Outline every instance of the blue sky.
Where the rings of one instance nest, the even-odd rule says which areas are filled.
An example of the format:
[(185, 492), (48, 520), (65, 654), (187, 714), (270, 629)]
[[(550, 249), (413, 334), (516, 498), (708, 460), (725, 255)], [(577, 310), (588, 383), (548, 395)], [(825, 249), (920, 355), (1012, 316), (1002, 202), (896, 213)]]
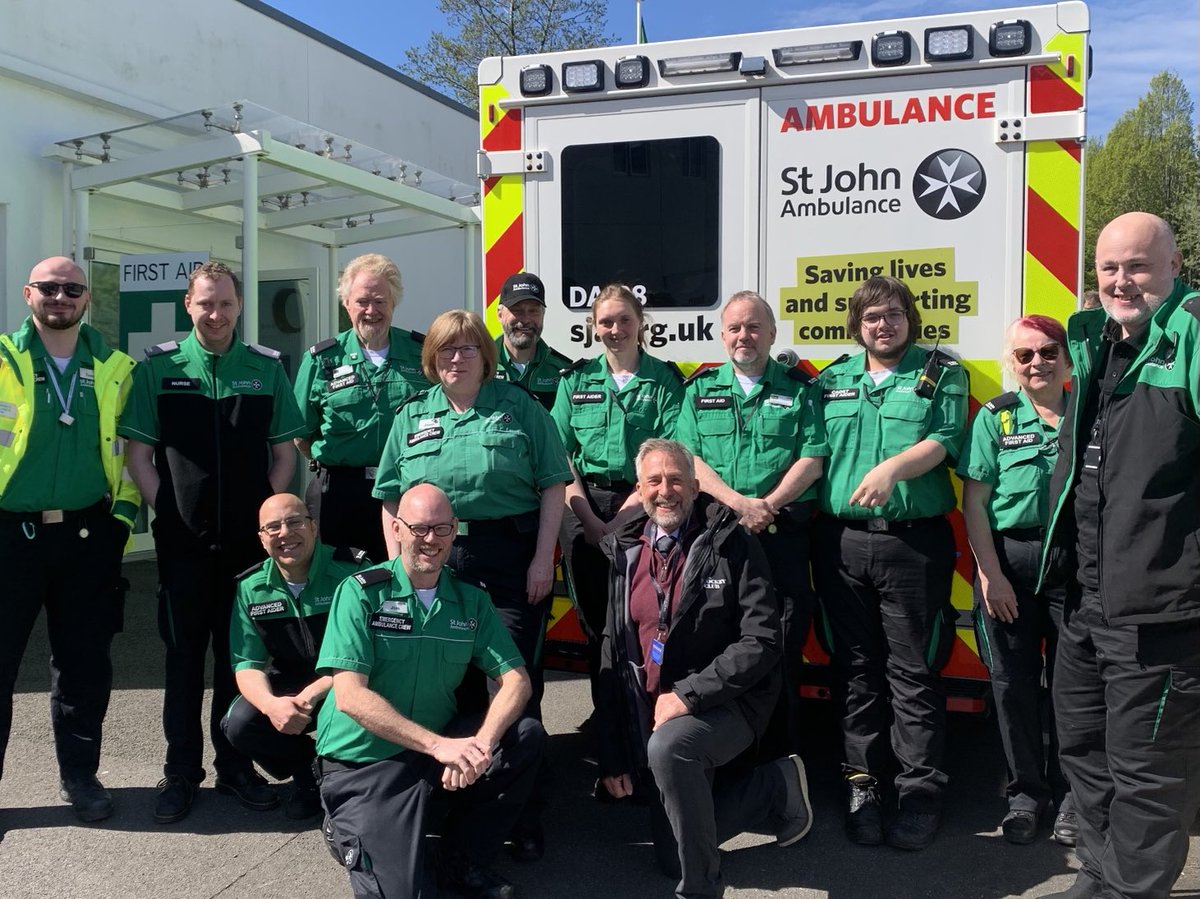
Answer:
[[(1088, 4), (1092, 15), (1093, 76), (1089, 88), (1089, 134), (1100, 137), (1120, 114), (1135, 104), (1145, 92), (1151, 76), (1165, 69), (1182, 77), (1195, 102), (1200, 100), (1200, 79), (1197, 49), (1200, 44), (1200, 4), (1195, 0), (1093, 0)], [(936, 13), (948, 13), (1020, 5), (1014, 2), (966, 0), (780, 0), (769, 3), (732, 3), (727, 0), (644, 0), (643, 9), (648, 37), (654, 41)], [(394, 65), (401, 61), (405, 47), (423, 45), (431, 31), (446, 27), (435, 0), (358, 0), (352, 3), (331, 3), (327, 0), (265, 0), (278, 9), (376, 59)], [(609, 31), (623, 42), (633, 42), (635, 13), (633, 0), (610, 2)]]

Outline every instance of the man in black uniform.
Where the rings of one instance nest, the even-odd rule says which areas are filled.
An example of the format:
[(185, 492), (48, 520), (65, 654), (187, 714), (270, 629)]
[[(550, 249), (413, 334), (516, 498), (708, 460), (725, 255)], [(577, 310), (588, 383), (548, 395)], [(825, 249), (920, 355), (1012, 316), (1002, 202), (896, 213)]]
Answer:
[(553, 406), (562, 369), (572, 364), (572, 360), (548, 346), (541, 338), (546, 307), (545, 288), (538, 275), (521, 271), (509, 277), (503, 285), (498, 303), (497, 312), (503, 332), (496, 340), (498, 355), (496, 378), (519, 384), (531, 392), (548, 411)]
[(1042, 568), (1042, 584), (1065, 581), (1068, 589), (1053, 686), (1062, 764), (1075, 798), (1081, 871), (1071, 889), (1053, 895), (1073, 899), (1166, 899), (1189, 854), (1188, 833), (1200, 803), (1200, 496), (1200, 295), (1178, 279), (1182, 260), (1169, 226), (1157, 216), (1133, 211), (1111, 221), (1098, 236), (1095, 258), (1102, 309), (1080, 311), (1067, 322), (1075, 382), (1060, 432), (1060, 452), (1051, 485), (1051, 516)]
[(153, 524), (159, 571), (159, 629), (166, 645), (166, 676), (163, 717), (168, 749), (154, 817), (158, 823), (176, 822), (188, 814), (198, 785), (204, 779), (201, 715), (207, 647), (211, 637), (214, 660), (211, 736), (216, 753), (217, 789), (256, 809), (273, 808), (279, 800), (246, 757), (231, 746), (220, 729), (221, 717), (236, 693), (229, 657), (229, 629), (236, 574), (263, 556), (256, 534), (258, 508), (268, 496), (286, 489), (296, 468), (292, 438), (303, 434), (303, 424), (277, 351), (240, 342), (234, 330), (243, 305), (234, 272), (219, 262), (209, 262), (193, 271), (183, 303), (195, 326), (186, 339), (153, 346), (136, 372), (132, 394), (117, 432), (129, 439), (128, 466), (133, 480), (157, 516)]

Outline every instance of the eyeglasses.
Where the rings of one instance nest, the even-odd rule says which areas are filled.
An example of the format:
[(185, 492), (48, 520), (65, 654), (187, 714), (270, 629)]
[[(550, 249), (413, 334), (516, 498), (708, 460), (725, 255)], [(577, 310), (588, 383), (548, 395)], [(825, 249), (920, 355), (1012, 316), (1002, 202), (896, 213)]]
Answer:
[(27, 286), (37, 289), (43, 298), (53, 298), (57, 296), (60, 290), (69, 298), (79, 298), (88, 289), (86, 285), (73, 282), (62, 283), (50, 281), (32, 281)]
[(451, 536), (455, 529), (454, 523), (441, 523), (433, 525), (423, 524), (410, 524), (397, 516), (396, 520), (407, 527), (414, 536), (418, 538), (425, 538), (431, 533), (439, 537)]
[(860, 320), (862, 324), (872, 327), (877, 326), (881, 321), (885, 321), (892, 326), (898, 326), (907, 319), (907, 315), (903, 310), (895, 309), (890, 309), (883, 313), (871, 313), (863, 315)]
[(1013, 349), (1012, 354), (1019, 364), (1026, 365), (1033, 361), (1035, 354), (1043, 360), (1048, 362), (1055, 361), (1059, 357), (1061, 348), (1058, 343), (1049, 343), (1036, 349), (1022, 347)]
[(283, 519), (269, 522), (261, 526), (258, 531), (272, 537), (277, 536), (281, 533), (285, 524), (289, 530), (296, 531), (305, 529), (312, 520), (312, 516), (301, 516), (297, 515), (287, 517)]
[(460, 346), (445, 346), (438, 349), (437, 353), (438, 357), (445, 360), (452, 360), (456, 354), (460, 355), (463, 359), (472, 359), (478, 356), (480, 349), (479, 345), (462, 345)]

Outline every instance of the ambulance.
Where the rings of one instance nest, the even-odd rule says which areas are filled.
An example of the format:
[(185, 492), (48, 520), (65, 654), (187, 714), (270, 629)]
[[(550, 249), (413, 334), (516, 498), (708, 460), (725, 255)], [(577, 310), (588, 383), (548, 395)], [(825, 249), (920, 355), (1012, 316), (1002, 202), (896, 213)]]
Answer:
[[(646, 307), (648, 350), (687, 369), (724, 362), (718, 316), (723, 300), (740, 289), (755, 289), (772, 305), (779, 325), (775, 349), (813, 373), (855, 346), (845, 329), (848, 298), (864, 279), (879, 272), (905, 280), (917, 297), (923, 324), (919, 340), (959, 356), (971, 373), (971, 411), (1005, 389), (999, 361), (1004, 327), (1020, 314), (1043, 313), (1063, 320), (1077, 308), (1082, 278), (1082, 214), (1089, 15), (1082, 1), (483, 60), (479, 68), (484, 282), (487, 320), (497, 332), (496, 303), (503, 279), (520, 269), (539, 273), (548, 290), (544, 340), (573, 359), (600, 353), (588, 321), (590, 304), (608, 282), (628, 283)], [(951, 710), (980, 710), (988, 690), (971, 625), (973, 564), (960, 514), (954, 515), (960, 551), (952, 597), (959, 614), (956, 647), (946, 668)], [(550, 656), (569, 665), (582, 640), (567, 598), (557, 597), (548, 636)], [(813, 635), (805, 648), (811, 694), (827, 696), (824, 649)]]

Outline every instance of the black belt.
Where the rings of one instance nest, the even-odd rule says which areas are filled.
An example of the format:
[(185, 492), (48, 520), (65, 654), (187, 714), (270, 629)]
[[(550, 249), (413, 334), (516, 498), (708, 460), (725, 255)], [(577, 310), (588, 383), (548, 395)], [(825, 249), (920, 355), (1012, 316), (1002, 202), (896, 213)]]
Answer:
[(488, 520), (459, 521), (459, 536), (475, 537), (480, 536), (503, 536), (536, 534), (540, 516), (540, 510), (535, 510), (508, 517)]
[(341, 466), (319, 463), (320, 469), (328, 473), (331, 478), (340, 478), (375, 481), (378, 469), (376, 466), (363, 467), (359, 466)]
[(590, 476), (582, 478), (584, 484), (589, 487), (602, 489), (617, 492), (631, 492), (635, 489), (635, 485), (625, 480), (617, 479), (611, 479), (601, 476)]
[(1045, 527), (1029, 527), (1027, 528), (1011, 528), (998, 531), (1001, 536), (1011, 539), (1022, 541), (1040, 541), (1044, 540), (1045, 534)]
[(867, 519), (856, 519), (834, 518), (837, 523), (845, 527), (861, 531), (884, 533), (924, 527), (940, 523), (945, 523), (945, 516), (928, 517), (890, 521), (881, 517), (875, 517)]
[(0, 521), (23, 522), (30, 522), (36, 524), (53, 524), (79, 522), (93, 518), (98, 513), (108, 513), (110, 505), (109, 499), (102, 499), (96, 503), (86, 508), (75, 510), (54, 509), (28, 512), (16, 512), (0, 510)]

